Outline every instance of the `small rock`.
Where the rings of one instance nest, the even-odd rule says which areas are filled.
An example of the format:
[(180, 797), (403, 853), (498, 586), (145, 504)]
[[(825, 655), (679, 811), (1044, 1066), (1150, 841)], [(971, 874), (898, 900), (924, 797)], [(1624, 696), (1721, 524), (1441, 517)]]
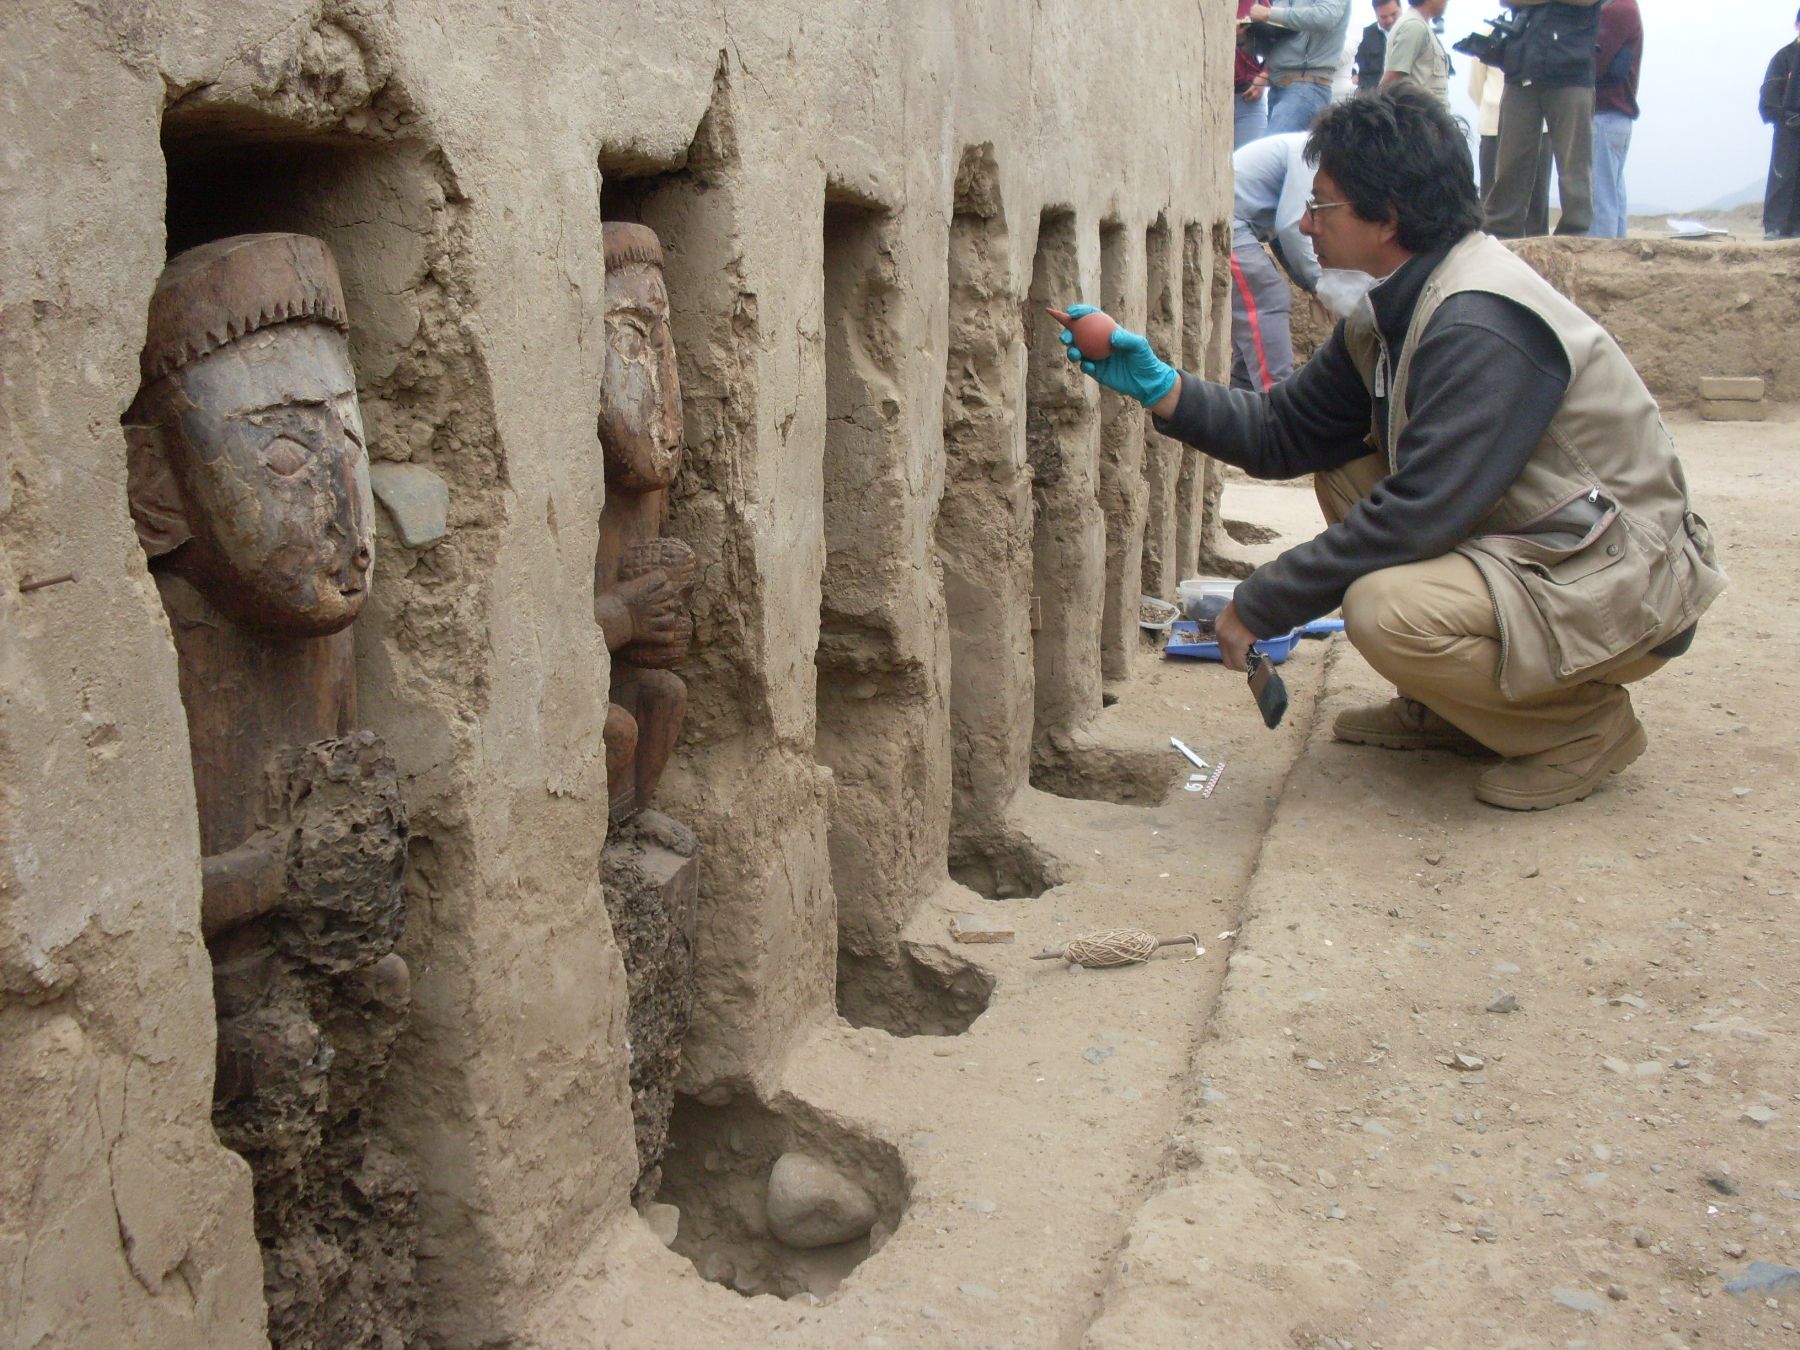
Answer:
[(1721, 1248), (1724, 1255), (1733, 1259), (1741, 1259), (1746, 1253), (1746, 1248), (1743, 1243), (1734, 1241), (1723, 1244)]
[(1533, 879), (1541, 876), (1540, 867), (1536, 864), (1532, 864), (1522, 869), (1519, 875), (1523, 879)]
[(1602, 1067), (1615, 1074), (1626, 1075), (1631, 1074), (1631, 1065), (1624, 1060), (1613, 1056), (1608, 1056), (1602, 1059)]
[(1510, 992), (1502, 991), (1497, 993), (1486, 1006), (1486, 1011), (1495, 1014), (1509, 1014), (1519, 1011), (1520, 1005), (1517, 996)]
[(1582, 1186), (1587, 1189), (1596, 1189), (1605, 1184), (1609, 1176), (1608, 1172), (1596, 1171), (1585, 1174), (1582, 1179)]
[(1202, 1090), (1199, 1099), (1203, 1105), (1215, 1105), (1225, 1100), (1226, 1095), (1209, 1085), (1205, 1085)]
[(1779, 1296), (1800, 1293), (1800, 1270), (1790, 1267), (1761, 1262), (1753, 1262), (1725, 1284), (1727, 1292), (1737, 1295)]
[(969, 1282), (957, 1285), (959, 1292), (969, 1296), (984, 1299), (998, 1298), (997, 1292), (989, 1287), (976, 1283)]
[(1649, 1249), (1653, 1244), (1654, 1240), (1651, 1234), (1642, 1228), (1634, 1228), (1630, 1233), (1635, 1246), (1641, 1249)]
[(1640, 1078), (1654, 1078), (1662, 1076), (1665, 1072), (1665, 1066), (1659, 1061), (1652, 1060), (1638, 1063), (1634, 1066), (1632, 1071), (1634, 1076)]
[(1339, 1182), (1335, 1174), (1328, 1170), (1320, 1168), (1316, 1174), (1319, 1184), (1328, 1189), (1334, 1189), (1338, 1186)]
[(1362, 1124), (1361, 1128), (1363, 1132), (1382, 1138), (1391, 1139), (1395, 1137), (1393, 1131), (1378, 1119), (1367, 1119)]
[(949, 923), (950, 934), (956, 942), (967, 944), (982, 943), (1012, 943), (1015, 939), (1015, 930), (1012, 924), (1002, 921), (969, 914), (952, 915)]
[(972, 1212), (981, 1213), (995, 1213), (998, 1205), (993, 1200), (980, 1197), (970, 1197), (963, 1202), (964, 1208)]
[(1478, 1197), (1472, 1193), (1465, 1190), (1457, 1190), (1453, 1192), (1454, 1198), (1464, 1205), (1474, 1205), (1478, 1203)]
[(1761, 1103), (1752, 1105), (1745, 1110), (1739, 1120), (1743, 1122), (1759, 1128), (1766, 1126), (1776, 1120), (1776, 1111)]
[(1460, 1072), (1476, 1072), (1485, 1068), (1485, 1062), (1481, 1057), (1464, 1052), (1458, 1051), (1451, 1058), (1450, 1067)]
[(1441, 865), (1443, 861), (1443, 855), (1441, 852), (1433, 851), (1424, 854), (1424, 859), (1428, 865), (1435, 866)]
[(1614, 997), (1608, 1001), (1614, 1006), (1626, 1006), (1641, 1011), (1646, 1010), (1648, 1005), (1643, 999), (1637, 996), (1628, 994)]
[(1715, 1173), (1707, 1176), (1704, 1181), (1706, 1185), (1721, 1195), (1730, 1196), (1736, 1196), (1740, 1195), (1740, 1189), (1732, 1179), (1722, 1174)]
[(675, 1205), (652, 1202), (643, 1207), (642, 1215), (651, 1230), (666, 1247), (672, 1247), (678, 1235), (680, 1211)]
[(788, 1247), (805, 1250), (849, 1241), (867, 1234), (877, 1218), (877, 1204), (860, 1185), (828, 1165), (803, 1153), (787, 1153), (778, 1158), (770, 1174), (766, 1206), (770, 1232)]
[(373, 496), (386, 508), (396, 527), (404, 545), (410, 548), (422, 548), (442, 540), (447, 534), (448, 484), (436, 473), (423, 465), (383, 461), (370, 465), (370, 484)]
[(1305, 1062), (1304, 1067), (1308, 1070), (1314, 1072), (1323, 1072), (1327, 1071), (1327, 1065), (1320, 1060), (1308, 1058)]
[(1606, 1292), (1609, 1299), (1616, 1301), (1625, 1301), (1628, 1297), (1628, 1292), (1622, 1285), (1615, 1283), (1608, 1285)]
[(1600, 1296), (1590, 1291), (1557, 1288), (1552, 1290), (1552, 1296), (1555, 1302), (1567, 1309), (1574, 1311), (1595, 1314), (1601, 1314), (1606, 1311), (1605, 1302)]
[(1690, 1028), (1693, 1032), (1722, 1039), (1734, 1039), (1755, 1043), (1769, 1041), (1769, 1033), (1738, 1015), (1717, 1021), (1697, 1024)]
[(1325, 1216), (1328, 1220), (1341, 1221), (1345, 1220), (1347, 1216), (1346, 1212), (1341, 1206), (1334, 1203), (1326, 1210)]
[(1492, 973), (1500, 976), (1521, 974), (1521, 967), (1511, 962), (1498, 961), (1491, 967)]

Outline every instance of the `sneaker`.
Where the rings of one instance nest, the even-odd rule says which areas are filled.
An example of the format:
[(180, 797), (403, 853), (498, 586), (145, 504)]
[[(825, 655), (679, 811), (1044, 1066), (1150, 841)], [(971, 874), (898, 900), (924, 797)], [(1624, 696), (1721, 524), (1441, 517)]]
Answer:
[(1333, 725), (1333, 737), (1340, 741), (1397, 750), (1441, 749), (1472, 755), (1490, 754), (1486, 747), (1415, 700), (1399, 697), (1386, 703), (1347, 710), (1339, 715)]
[(1535, 763), (1536, 757), (1509, 761), (1480, 773), (1473, 794), (1484, 803), (1511, 810), (1544, 810), (1586, 798), (1609, 776), (1619, 772), (1640, 757), (1647, 747), (1647, 738), (1641, 723), (1633, 716), (1628, 728), (1588, 758), (1560, 764)]

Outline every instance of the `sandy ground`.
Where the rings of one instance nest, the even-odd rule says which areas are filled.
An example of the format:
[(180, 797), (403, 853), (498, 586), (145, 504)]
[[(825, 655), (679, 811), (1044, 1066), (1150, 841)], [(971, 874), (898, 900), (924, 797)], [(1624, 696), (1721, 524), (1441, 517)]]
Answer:
[[(992, 1007), (962, 1036), (899, 1038), (837, 1024), (795, 1048), (781, 1092), (899, 1149), (911, 1189), (894, 1237), (824, 1301), (745, 1298), (702, 1278), (634, 1219), (605, 1236), (538, 1319), (536, 1343), (563, 1346), (1725, 1346), (1800, 1343), (1800, 1291), (1732, 1295), (1725, 1284), (1756, 1262), (1800, 1265), (1800, 966), (1796, 966), (1795, 605), (1800, 562), (1786, 508), (1800, 482), (1800, 423), (1682, 424), (1676, 427), (1697, 502), (1720, 536), (1733, 583), (1690, 654), (1636, 690), (1651, 750), (1589, 801), (1542, 815), (1499, 813), (1470, 798), (1473, 761), (1335, 745), (1328, 724), (1338, 710), (1385, 694), (1344, 640), (1306, 644), (1284, 670), (1295, 704), (1280, 732), (1263, 731), (1237, 675), (1145, 654), (1112, 719), (1183, 739), (1228, 766), (1212, 797), (1180, 792), (1154, 809), (1034, 797), (1022, 823), (1070, 862), (1071, 883), (1031, 900), (988, 902), (948, 889), (918, 919), (916, 938), (945, 944), (948, 914), (973, 911), (1015, 922), (1015, 944), (958, 948), (997, 977)], [(1118, 923), (1199, 935), (1204, 955), (1171, 948), (1146, 967), (1087, 973), (1028, 956), (1084, 930)], [(1317, 527), (1306, 489), (1233, 484), (1225, 514), (1275, 527), (1281, 537), (1245, 552), (1262, 556)], [(1518, 1011), (1486, 1011), (1505, 992)]]

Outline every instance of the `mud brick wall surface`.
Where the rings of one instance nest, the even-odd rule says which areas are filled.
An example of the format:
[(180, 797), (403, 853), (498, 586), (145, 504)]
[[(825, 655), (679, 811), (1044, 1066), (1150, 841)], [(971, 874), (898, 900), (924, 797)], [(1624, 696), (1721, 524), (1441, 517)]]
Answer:
[[(639, 219), (663, 239), (685, 406), (687, 455), (668, 525), (700, 554), (687, 728), (656, 804), (701, 842), (692, 1015), (677, 1088), (702, 1100), (758, 1091), (805, 1029), (831, 1017), (840, 949), (871, 963), (899, 960), (902, 925), (947, 879), (956, 849), (1008, 845), (1007, 802), (1027, 785), (1040, 676), (1059, 737), (1080, 734), (1126, 655), (1135, 578), (1190, 574), (1205, 532), (1206, 468), (1070, 373), (1027, 358), (1055, 336), (1028, 296), (1109, 301), (1210, 366), (1226, 319), (1215, 263), (1228, 213), (1230, 6), (1118, 0), (1106, 17), (1014, 0), (962, 5), (714, 0), (497, 6), (472, 0), (16, 0), (0, 8), (0, 102), (11, 130), (0, 168), (0, 1069), (0, 1341), (163, 1347), (259, 1345), (266, 1333), (248, 1170), (212, 1130), (215, 1011), (200, 918), (196, 808), (170, 634), (127, 513), (123, 436), (152, 287), (170, 251), (236, 232), (291, 229), (324, 238), (341, 265), (370, 458), (426, 468), (448, 486), (447, 534), (412, 548), (380, 510), (374, 579), (355, 633), (361, 724), (387, 744), (410, 823), (403, 941), (414, 1004), (372, 1113), (419, 1189), (421, 1305), (432, 1345), (502, 1343), (602, 1228), (626, 1212), (636, 1177), (625, 973), (602, 893), (608, 655), (593, 616), (593, 570), (604, 485), (595, 406), (604, 364), (602, 218)], [(1067, 602), (1055, 577), (1034, 579), (1031, 426), (1081, 500), (1037, 496), (1093, 544), (1079, 594), (1093, 612), (1033, 642), (1030, 613)]]

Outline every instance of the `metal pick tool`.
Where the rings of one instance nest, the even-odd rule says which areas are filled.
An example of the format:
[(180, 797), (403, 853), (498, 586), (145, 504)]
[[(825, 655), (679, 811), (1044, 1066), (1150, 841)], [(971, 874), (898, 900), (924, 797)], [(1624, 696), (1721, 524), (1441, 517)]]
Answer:
[(1223, 773), (1224, 761), (1212, 765), (1176, 737), (1170, 736), (1170, 744), (1200, 770), (1191, 775), (1184, 787), (1184, 791), (1200, 793), (1209, 798)]

